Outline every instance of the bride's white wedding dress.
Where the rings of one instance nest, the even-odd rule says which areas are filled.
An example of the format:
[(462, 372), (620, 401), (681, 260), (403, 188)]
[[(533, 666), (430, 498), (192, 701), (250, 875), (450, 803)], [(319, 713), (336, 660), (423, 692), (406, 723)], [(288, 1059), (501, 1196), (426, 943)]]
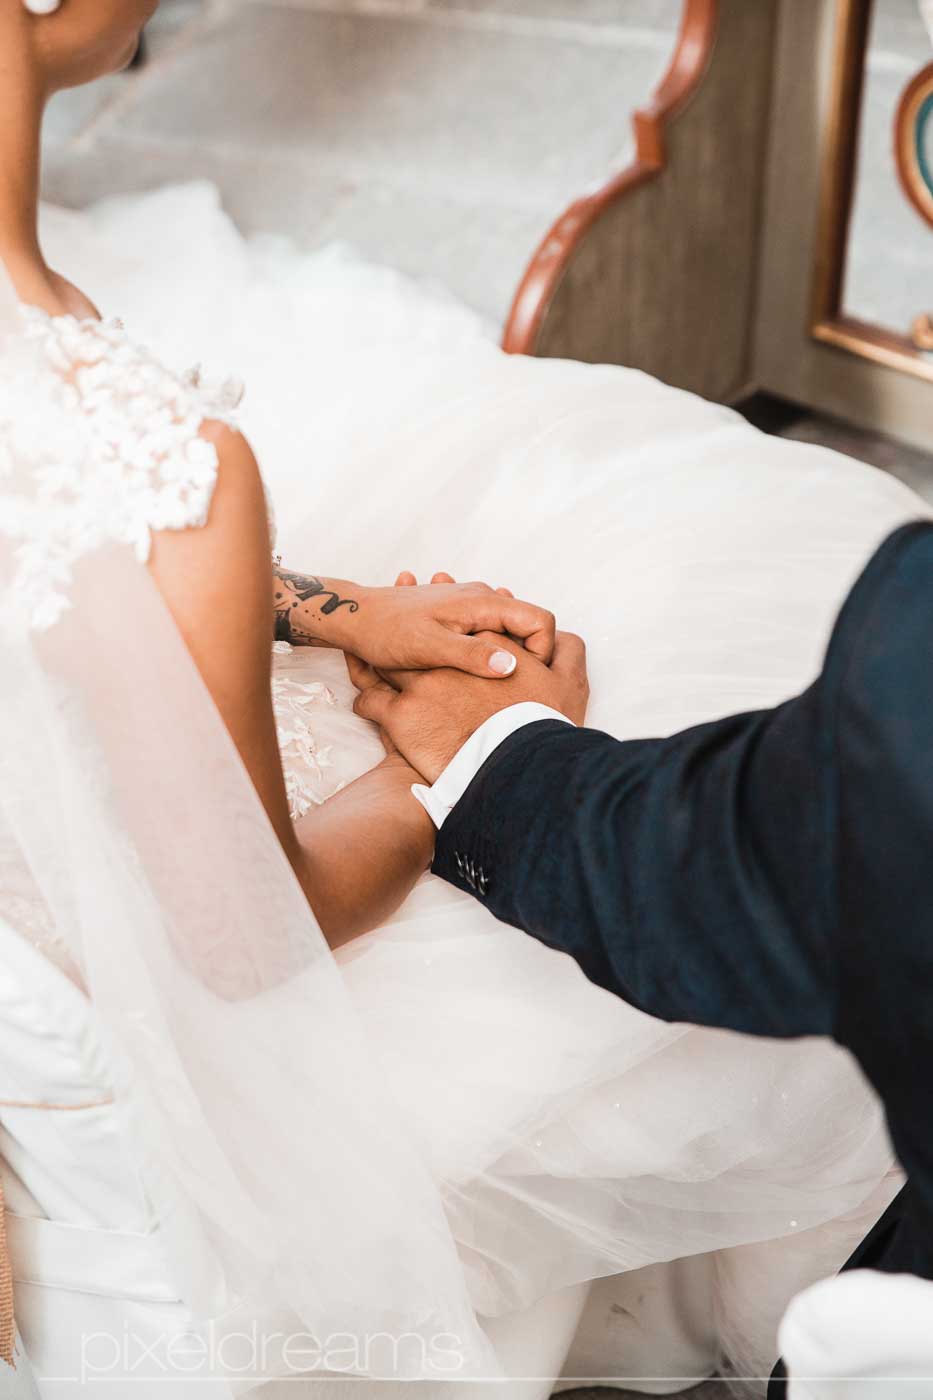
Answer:
[[(378, 583), (404, 568), (483, 578), (546, 604), (589, 641), (593, 700), (590, 722), (621, 737), (661, 734), (732, 711), (774, 704), (802, 688), (815, 673), (837, 606), (873, 546), (924, 507), (899, 483), (819, 449), (793, 448), (755, 433), (736, 416), (628, 370), (504, 358), (471, 313), (337, 250), (303, 258), (282, 242), (243, 244), (205, 187), (187, 187), (77, 215), (47, 210), (45, 236), (50, 257), (169, 363), (236, 371), (249, 386), (240, 417), (262, 463), (277, 519), (278, 546), (289, 566)], [(749, 1375), (770, 1365), (776, 1323), (791, 1291), (839, 1263), (866, 1228), (858, 1209), (879, 1190), (892, 1161), (880, 1108), (846, 1054), (823, 1042), (774, 1043), (656, 1022), (589, 984), (569, 959), (494, 921), (478, 904), (428, 875), (389, 924), (338, 954), (339, 973), (379, 1076), (381, 1103), (437, 1187), (473, 1308), (481, 1315), (500, 1315), (568, 1284), (690, 1254), (763, 1244), (765, 1249), (725, 1256), (719, 1275), (724, 1364)], [(274, 700), (290, 801), (298, 815), (380, 759), (377, 734), (351, 712), (353, 692), (338, 654), (275, 646)], [(292, 1103), (296, 1119), (318, 1107)], [(155, 669), (134, 686), (158, 685)]]

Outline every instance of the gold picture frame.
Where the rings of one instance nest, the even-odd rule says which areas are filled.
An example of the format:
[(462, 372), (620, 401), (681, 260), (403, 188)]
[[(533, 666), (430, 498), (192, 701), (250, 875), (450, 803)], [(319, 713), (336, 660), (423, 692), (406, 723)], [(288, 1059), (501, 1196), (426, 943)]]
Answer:
[[(813, 286), (810, 331), (815, 340), (903, 372), (933, 381), (933, 362), (923, 354), (918, 322), (928, 318), (918, 317), (916, 339), (846, 314), (843, 305), (846, 254), (853, 204), (865, 68), (874, 0), (839, 0), (831, 97), (831, 112), (823, 158), (820, 213)], [(904, 110), (906, 91), (900, 107)]]

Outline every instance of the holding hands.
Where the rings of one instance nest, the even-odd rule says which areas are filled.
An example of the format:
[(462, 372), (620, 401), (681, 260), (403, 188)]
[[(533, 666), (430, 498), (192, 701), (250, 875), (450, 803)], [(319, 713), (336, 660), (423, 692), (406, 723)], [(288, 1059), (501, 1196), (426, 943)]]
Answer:
[(346, 581), (296, 573), (277, 565), (274, 578), (274, 603), (277, 638), (291, 643), (335, 646), (377, 667), (416, 670), (447, 666), (472, 675), (502, 680), (516, 668), (513, 652), (502, 646), (501, 636), (480, 634), (507, 634), (516, 638), (546, 666), (552, 659), (555, 637), (555, 618), (547, 610), (516, 599), (507, 589), (496, 590), (483, 583), (458, 584), (447, 574), (436, 574), (430, 585), (419, 588), (412, 574), (401, 574), (395, 587), (363, 587)]
[(517, 599), (507, 588), (494, 589), (482, 582), (459, 584), (447, 573), (436, 573), (428, 586), (418, 586), (413, 573), (401, 573), (394, 589), (373, 590), (372, 638), (366, 659), (372, 664), (410, 671), (444, 667), (481, 677), (499, 679), (512, 675), (516, 665), (514, 649), (502, 646), (504, 633), (520, 640), (529, 653), (546, 665), (552, 661), (557, 626), (552, 612)]
[[(350, 676), (360, 693), (355, 704), (356, 713), (378, 724), (389, 742), (429, 783), (433, 783), (468, 738), (493, 714), (522, 702), (533, 701), (559, 711), (578, 725), (584, 721), (589, 696), (584, 643), (573, 634), (550, 632), (546, 629), (527, 635), (525, 647), (511, 638), (485, 630), (468, 639), (478, 658), (504, 653), (509, 659), (496, 679), (489, 679), (489, 669), (477, 669), (476, 674), (463, 674), (469, 668), (453, 669), (450, 664), (431, 670), (374, 666), (347, 655)], [(541, 611), (527, 604), (514, 603), (523, 625)], [(503, 618), (509, 615), (506, 607), (511, 595), (489, 591), (491, 599), (498, 599)], [(413, 575), (400, 575), (398, 585), (408, 585), (415, 594)], [(448, 588), (458, 588), (447, 575), (435, 575)], [(507, 621), (501, 631), (513, 631)], [(490, 604), (494, 616), (497, 604)]]

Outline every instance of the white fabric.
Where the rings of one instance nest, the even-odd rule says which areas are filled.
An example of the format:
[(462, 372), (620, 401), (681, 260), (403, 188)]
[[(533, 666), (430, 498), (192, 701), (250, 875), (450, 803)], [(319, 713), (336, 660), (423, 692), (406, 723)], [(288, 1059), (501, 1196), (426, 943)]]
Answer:
[(41, 1400), (30, 1359), (25, 1350), (21, 1338), (17, 1332), (15, 1341), (13, 1369), (6, 1366), (0, 1378), (0, 1394), (4, 1400)]
[[(471, 899), (428, 877), (385, 928), (329, 959), (153, 589), (122, 546), (75, 569), (72, 612), (0, 668), (25, 706), (2, 725), (20, 781), (16, 820), (28, 820), (55, 875), (56, 912), (79, 913), (81, 958), (116, 1052), (117, 1087), (136, 1108), (124, 1123), (150, 1197), (169, 1228), (178, 1289), (235, 1278), (250, 1284), (257, 1307), (301, 1295), (301, 1317), (420, 1328), (418, 1300), (464, 1339), (475, 1374), (501, 1366), (474, 1318), (514, 1314), (561, 1287), (689, 1254), (789, 1238), (855, 1212), (883, 1180), (892, 1160), (879, 1107), (845, 1054), (823, 1043), (774, 1044), (657, 1023), (588, 984), (570, 960), (495, 922)], [(244, 246), (202, 186), (115, 204), (86, 216), (46, 212), (49, 255), (168, 362), (234, 368), (250, 385), (241, 417), (262, 458), (288, 563), (377, 583), (404, 567), (486, 578), (546, 604), (590, 641), (593, 723), (623, 738), (664, 732), (735, 710), (778, 702), (813, 678), (836, 609), (867, 555), (890, 529), (926, 510), (901, 484), (830, 453), (763, 438), (731, 413), (622, 369), (504, 358), (469, 314), (333, 250), (306, 259), (278, 242)], [(351, 713), (352, 691), (339, 656), (297, 649), (276, 655), (276, 679), (328, 689), (334, 700), (288, 708), (313, 741), (314, 773), (294, 735), (284, 744), (286, 769), (319, 800), (380, 757), (378, 735)], [(748, 1334), (729, 1342), (763, 1374), (774, 1358), (776, 1325), (791, 1290), (776, 1266)], [(24, 686), (47, 662), (85, 695), (93, 721), (93, 745), (58, 703), (27, 709)], [(180, 926), (223, 936), (180, 970), (171, 932)], [(142, 911), (125, 858), (127, 830), (141, 847), (153, 897)], [(217, 972), (264, 989), (246, 1001), (222, 1000), (211, 989)], [(114, 823), (99, 775), (121, 773), (119, 819)], [(852, 1221), (831, 1238), (840, 1262), (863, 1229)], [(278, 1250), (294, 1267), (269, 1269)]]
[(926, 1400), (933, 1391), (933, 1282), (906, 1275), (886, 1275), (867, 1270), (855, 1270), (816, 1284), (793, 1300), (781, 1325), (780, 1338), (790, 1377), (789, 1400)]
[(18, 1287), (30, 1284), (67, 1291), (74, 1291), (147, 1303), (182, 1303), (170, 1281), (170, 1274), (155, 1230), (144, 1234), (123, 1230), (104, 1230), (10, 1213), (9, 1219), (9, 1249), (15, 1264), (15, 1281)]
[[(196, 1377), (188, 1390), (161, 1372), (168, 1340), (185, 1335), (191, 1316), (174, 1294), (158, 1231), (120, 1138), (118, 1113), (112, 1103), (77, 1113), (73, 1106), (107, 1097), (109, 1079), (88, 1001), (11, 929), (0, 923), (0, 1057), (4, 1083), (22, 1102), (60, 1104), (59, 1111), (0, 1108), (0, 1170), (6, 1195), (18, 1318), (42, 1378), (42, 1400), (111, 1400), (116, 1380), (126, 1373), (139, 1400), (193, 1400), (229, 1392)], [(512, 1379), (508, 1400), (545, 1400), (562, 1368), (575, 1379), (623, 1373), (640, 1378), (659, 1371), (693, 1377), (711, 1372), (717, 1361), (712, 1325), (711, 1259), (679, 1261), (605, 1281), (588, 1300), (583, 1286), (554, 1294), (525, 1312), (489, 1322), (489, 1332), (504, 1373)], [(316, 1378), (303, 1391), (293, 1379), (265, 1387), (262, 1400), (296, 1400), (311, 1393), (320, 1400), (440, 1400), (449, 1387)], [(31, 1374), (21, 1356), (15, 1383), (25, 1385)], [(481, 1389), (458, 1386), (460, 1400), (475, 1400)], [(126, 1339), (119, 1356), (112, 1339)]]
[(18, 492), (7, 486), (0, 501), (0, 531), (17, 546), (11, 584), (14, 606), (27, 610), (32, 627), (50, 627), (67, 607), (72, 571), (80, 559), (106, 542), (130, 544), (141, 563), (148, 560), (151, 530), (184, 528), (205, 524), (218, 466), (216, 447), (198, 434), (204, 419), (228, 419), (230, 395), (206, 393), (194, 375), (181, 377), (165, 369), (155, 357), (132, 343), (119, 322), (79, 321), (69, 315), (53, 318), (36, 308), (20, 307), (21, 334), (14, 336), (0, 376), (0, 470), (22, 486)]
[[(17, 899), (27, 887), (69, 952), (98, 1016), (126, 1135), (147, 1198), (154, 1204), (175, 1287), (203, 1333), (248, 1322), (268, 1341), (261, 1374), (289, 1373), (288, 1338), (313, 1330), (325, 1350), (352, 1317), (357, 1355), (341, 1357), (347, 1371), (421, 1377), (446, 1368), (453, 1353), (464, 1376), (496, 1374), (496, 1361), (475, 1316), (435, 1183), (381, 1092), (366, 1042), (319, 930), (213, 704), (147, 571), (141, 567), (148, 529), (203, 521), (215, 465), (194, 441), (178, 452), (179, 403), (174, 375), (147, 372), (125, 338), (66, 323), (66, 363), (58, 361), (58, 326), (35, 342), (10, 302), (0, 304), (0, 363), (11, 368), (20, 393), (0, 408), (3, 473), (0, 479), (0, 767), (0, 840), (5, 868), (19, 868)], [(287, 1152), (273, 1149), (258, 1169), (256, 1143), (273, 1139), (297, 1106), (317, 1109), (328, 1129), (290, 1127)], [(175, 464), (177, 488), (165, 512), (166, 474)], [(183, 424), (196, 437), (200, 420), (192, 413)], [(107, 491), (96, 489), (97, 458)]]
[(522, 702), (499, 712), (488, 719), (465, 743), (432, 785), (414, 784), (411, 791), (428, 813), (436, 827), (440, 828), (487, 760), (509, 736), (529, 724), (545, 720), (557, 720), (570, 724), (566, 716), (548, 706), (530, 702)]
[[(113, 1078), (99, 1030), (84, 995), (0, 917), (0, 1154), (7, 1204), (10, 1212), (49, 1217), (75, 1225), (144, 1233), (152, 1227), (152, 1212), (144, 1197), (113, 1100)], [(36, 1103), (55, 1107), (35, 1109)]]
[(717, 1255), (694, 1256), (648, 1267), (592, 1283), (573, 1341), (564, 1360), (562, 1377), (555, 1390), (619, 1383), (627, 1390), (662, 1395), (692, 1386), (698, 1377), (713, 1374), (722, 1357), (715, 1316), (715, 1278)]

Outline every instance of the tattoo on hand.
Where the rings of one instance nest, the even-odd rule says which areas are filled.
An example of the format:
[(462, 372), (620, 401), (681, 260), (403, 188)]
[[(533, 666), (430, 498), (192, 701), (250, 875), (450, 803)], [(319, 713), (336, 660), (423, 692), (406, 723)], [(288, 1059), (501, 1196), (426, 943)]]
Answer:
[(295, 610), (312, 599), (321, 598), (325, 600), (320, 606), (321, 615), (330, 616), (343, 606), (353, 613), (359, 611), (359, 603), (351, 598), (341, 598), (337, 592), (326, 587), (320, 578), (291, 571), (276, 565), (274, 575), (277, 584), (274, 595), (275, 609), (275, 640), (296, 643), (305, 643), (323, 640), (307, 627), (304, 619), (300, 620), (294, 617)]

